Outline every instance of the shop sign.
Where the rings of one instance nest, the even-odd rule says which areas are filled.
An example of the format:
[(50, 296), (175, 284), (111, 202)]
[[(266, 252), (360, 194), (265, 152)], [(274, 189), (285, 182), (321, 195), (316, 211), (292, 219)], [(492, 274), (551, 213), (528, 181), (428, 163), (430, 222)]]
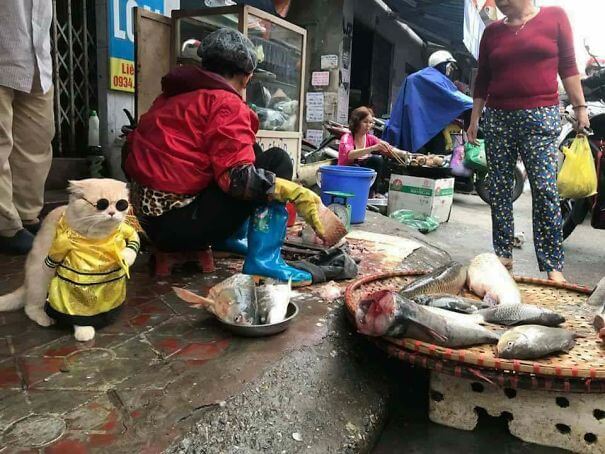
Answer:
[(135, 92), (134, 43), (134, 7), (140, 7), (159, 14), (165, 14), (165, 0), (108, 0), (109, 47), (108, 51), (109, 59), (109, 89), (130, 92)]

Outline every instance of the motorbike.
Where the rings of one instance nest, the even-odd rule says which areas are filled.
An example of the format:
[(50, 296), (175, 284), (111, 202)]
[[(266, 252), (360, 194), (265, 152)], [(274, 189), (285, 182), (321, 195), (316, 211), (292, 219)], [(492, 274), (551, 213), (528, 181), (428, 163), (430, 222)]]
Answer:
[[(605, 152), (605, 67), (583, 80), (582, 84), (587, 102), (588, 115), (591, 123), (591, 130), (584, 132), (588, 137), (596, 168), (603, 169)], [(599, 214), (594, 211), (605, 209), (600, 202), (597, 195), (583, 199), (561, 199), (561, 208), (563, 219), (563, 238), (568, 238), (578, 225), (583, 223), (589, 214), (593, 212), (593, 228), (605, 228), (605, 226), (599, 226), (599, 222), (595, 221)], [(562, 116), (562, 129), (558, 141), (559, 149), (570, 145), (577, 134), (575, 130), (576, 122), (573, 106), (569, 105), (564, 110)], [(563, 164), (564, 157), (561, 151), (559, 157), (559, 166)], [(600, 185), (605, 185), (604, 176), (600, 174)]]

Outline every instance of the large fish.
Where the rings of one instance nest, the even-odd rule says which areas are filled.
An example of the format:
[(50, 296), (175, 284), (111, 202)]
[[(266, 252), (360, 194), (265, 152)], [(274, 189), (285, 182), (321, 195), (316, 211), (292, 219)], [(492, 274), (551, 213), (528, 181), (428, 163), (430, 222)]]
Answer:
[(429, 306), (448, 310), (461, 313), (470, 314), (477, 312), (480, 309), (484, 309), (490, 307), (490, 305), (483, 301), (447, 294), (436, 294), (432, 295), (419, 295), (412, 298), (414, 302), (424, 306)]
[(507, 359), (535, 359), (543, 357), (553, 353), (562, 352), (569, 352), (575, 345), (575, 338), (577, 337), (574, 333), (562, 328), (547, 327), (536, 325), (525, 325), (517, 327), (505, 332), (501, 337), (497, 345), (497, 353), (499, 357)]
[(486, 301), (496, 304), (518, 304), (522, 303), (521, 294), (516, 283), (508, 271), (500, 261), (496, 255), (491, 253), (484, 253), (474, 258), (471, 262), (468, 271), (468, 278), (467, 283), (468, 287), (472, 292), (481, 297)]
[(205, 309), (220, 319), (229, 323), (245, 325), (250, 325), (257, 324), (258, 316), (258, 312), (255, 294), (255, 284), (252, 276), (241, 274), (235, 274), (210, 289), (209, 294), (207, 298), (198, 295), (190, 291), (176, 287), (172, 287), (179, 298), (197, 307)]
[(537, 306), (525, 304), (501, 304), (490, 308), (479, 310), (478, 314), (482, 317), (485, 322), (509, 326), (516, 325), (525, 325), (530, 324), (546, 326), (555, 326), (559, 325), (565, 321), (564, 317), (548, 309), (542, 308)]
[(467, 275), (467, 268), (457, 262), (450, 262), (452, 263), (436, 269), (430, 273), (420, 277), (401, 289), (399, 293), (406, 298), (412, 298), (419, 295), (428, 294), (458, 294), (462, 289), (466, 281)]
[[(489, 343), (497, 343), (499, 335), (479, 325), (468, 319), (457, 319), (453, 317), (447, 317), (440, 313), (436, 309), (419, 305), (411, 300), (393, 292), (384, 290), (376, 293), (360, 303), (356, 315), (356, 322), (359, 332), (371, 336), (388, 336), (401, 338), (406, 337), (447, 347), (461, 347)], [(448, 312), (452, 315), (463, 315)]]
[(594, 290), (588, 299), (588, 304), (596, 308), (595, 316), (593, 322), (593, 326), (599, 338), (605, 341), (605, 277), (603, 277)]

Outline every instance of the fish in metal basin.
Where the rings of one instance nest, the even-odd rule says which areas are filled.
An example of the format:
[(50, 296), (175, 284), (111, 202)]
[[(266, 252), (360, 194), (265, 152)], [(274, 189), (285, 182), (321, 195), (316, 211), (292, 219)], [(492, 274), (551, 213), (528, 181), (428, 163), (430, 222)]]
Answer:
[(490, 307), (490, 305), (483, 301), (447, 294), (435, 294), (431, 295), (419, 295), (412, 298), (414, 302), (424, 306), (429, 306), (448, 310), (461, 313), (471, 314), (476, 312), (480, 309), (484, 309)]
[(284, 283), (271, 279), (267, 279), (263, 285), (256, 287), (256, 302), (258, 310), (257, 324), (273, 324), (283, 321), (286, 317), (287, 310), (291, 295), (291, 281)]
[[(440, 313), (438, 309), (419, 305), (411, 300), (393, 292), (384, 290), (373, 294), (368, 298), (360, 302), (356, 315), (356, 322), (359, 332), (371, 336), (388, 336), (400, 338), (406, 337), (447, 347), (461, 347), (489, 343), (496, 343), (499, 338), (497, 334), (477, 324), (471, 319), (463, 319), (459, 320), (454, 317), (447, 317)], [(442, 310), (454, 316), (461, 315)]]
[(489, 302), (496, 304), (520, 304), (522, 300), (520, 291), (515, 281), (496, 255), (492, 253), (486, 253), (477, 256), (472, 260), (468, 269), (467, 287), (478, 296)]
[(575, 346), (577, 334), (562, 328), (557, 328), (534, 325), (526, 325), (516, 327), (503, 333), (497, 345), (497, 356), (506, 359), (535, 359), (559, 352), (568, 352)]
[(593, 322), (593, 326), (599, 338), (605, 341), (605, 276), (597, 285), (588, 299), (587, 303), (592, 306), (594, 306), (596, 310)]
[(179, 298), (197, 307), (205, 309), (223, 321), (234, 324), (247, 325), (257, 324), (258, 312), (255, 294), (255, 284), (252, 276), (241, 274), (236, 274), (211, 288), (207, 298), (203, 297), (183, 288), (173, 287), (173, 289)]
[(401, 296), (408, 298), (412, 298), (419, 295), (428, 294), (436, 294), (443, 293), (456, 295), (462, 290), (467, 278), (467, 268), (457, 262), (450, 262), (452, 263), (436, 269), (430, 273), (420, 277), (404, 287), (399, 292)]
[(524, 304), (501, 304), (490, 308), (479, 310), (478, 314), (482, 317), (485, 322), (509, 326), (516, 325), (524, 325), (531, 324), (554, 327), (559, 325), (565, 321), (564, 317), (551, 310), (532, 305)]

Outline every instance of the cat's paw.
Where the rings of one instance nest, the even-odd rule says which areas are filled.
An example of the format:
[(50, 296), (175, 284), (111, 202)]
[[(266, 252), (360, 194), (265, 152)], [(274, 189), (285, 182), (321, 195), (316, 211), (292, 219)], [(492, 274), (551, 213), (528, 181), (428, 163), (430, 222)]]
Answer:
[(42, 307), (25, 305), (25, 312), (28, 317), (39, 325), (43, 327), (48, 327), (54, 324), (55, 320), (49, 317), (45, 312)]
[(88, 326), (74, 326), (74, 335), (75, 339), (81, 342), (85, 342), (94, 339), (95, 331), (94, 327)]
[(130, 248), (124, 248), (122, 251), (122, 257), (124, 261), (128, 266), (133, 266), (131, 265), (135, 262), (137, 255), (137, 253)]

